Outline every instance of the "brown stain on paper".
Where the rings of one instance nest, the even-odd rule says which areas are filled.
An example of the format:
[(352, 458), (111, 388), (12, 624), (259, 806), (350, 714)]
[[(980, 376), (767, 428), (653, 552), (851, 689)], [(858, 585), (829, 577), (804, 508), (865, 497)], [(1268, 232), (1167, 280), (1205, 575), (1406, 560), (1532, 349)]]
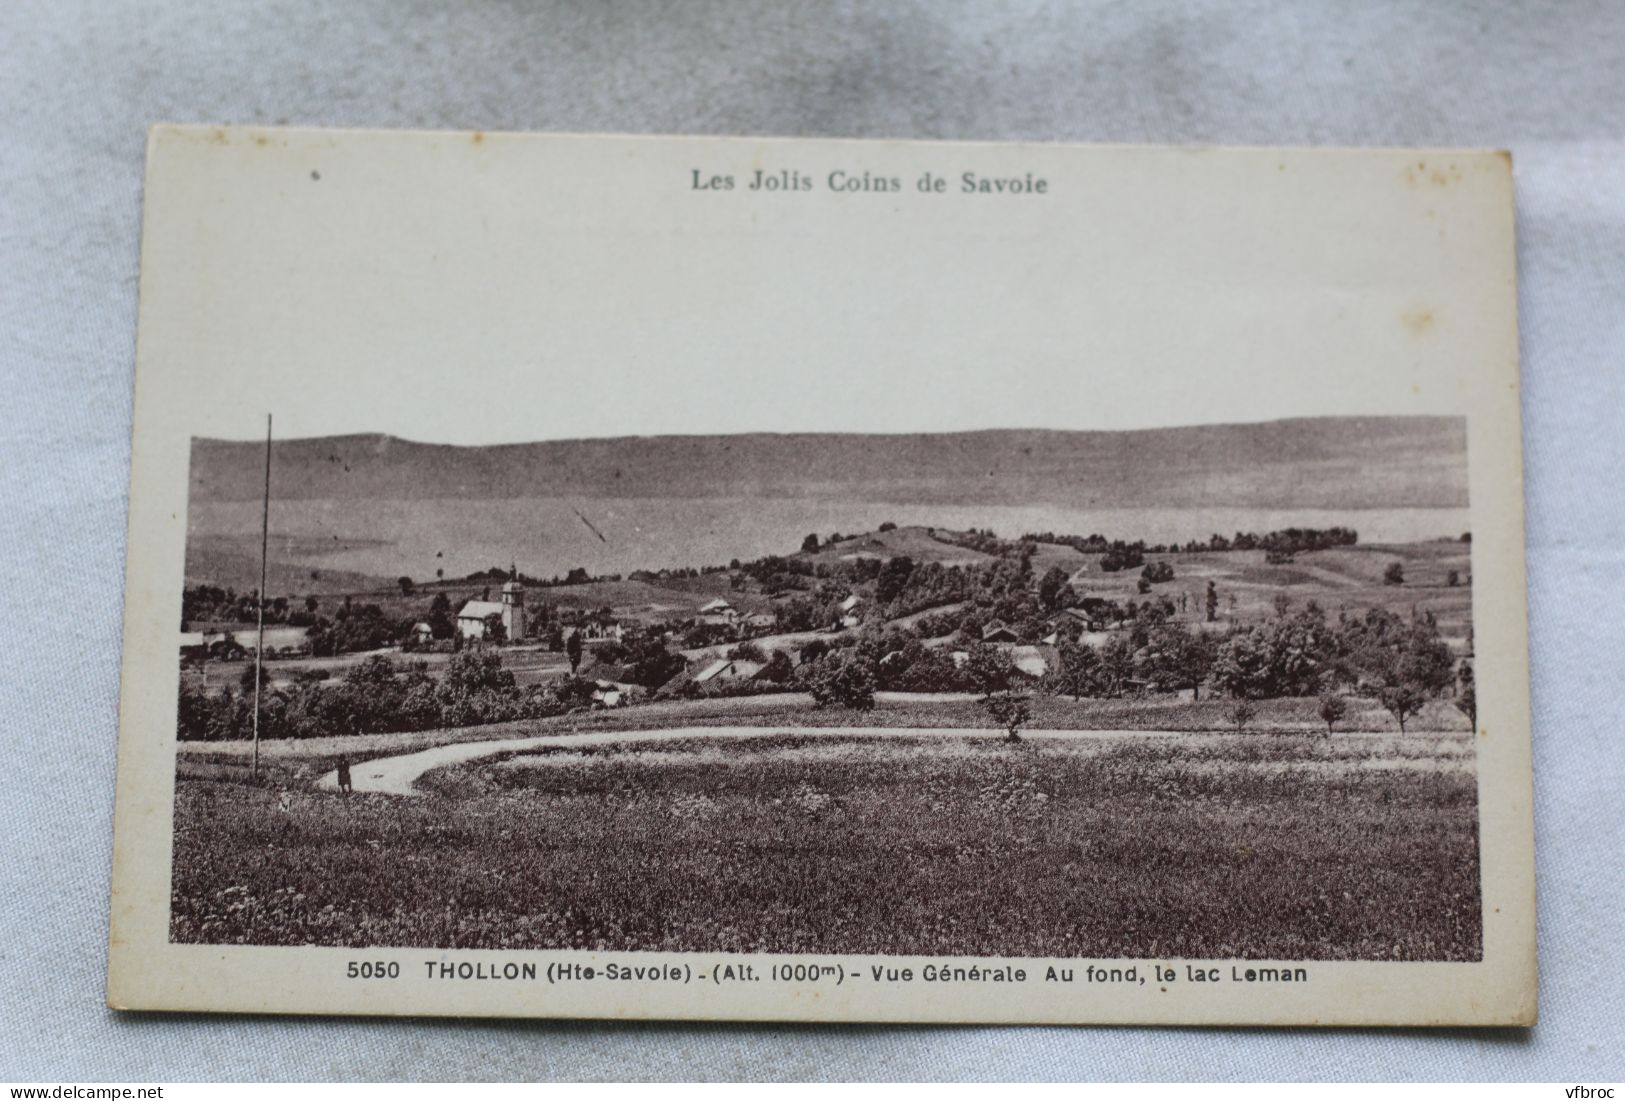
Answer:
[(1423, 305), (1417, 305), (1409, 308), (1400, 314), (1400, 321), (1413, 336), (1422, 337), (1432, 329), (1436, 322), (1436, 318), (1432, 309)]
[(1430, 164), (1426, 161), (1418, 161), (1406, 166), (1404, 176), (1408, 185), (1413, 188), (1428, 186), (1445, 188), (1459, 182), (1464, 178), (1460, 166), (1453, 162), (1442, 164)]

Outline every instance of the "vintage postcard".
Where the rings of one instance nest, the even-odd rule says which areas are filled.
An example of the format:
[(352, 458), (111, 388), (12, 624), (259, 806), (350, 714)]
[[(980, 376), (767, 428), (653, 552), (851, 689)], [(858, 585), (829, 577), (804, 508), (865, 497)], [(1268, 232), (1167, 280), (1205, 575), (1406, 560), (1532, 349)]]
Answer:
[(903, 1021), (1530, 1025), (1536, 1005), (1530, 749), (1511, 163), (1490, 152), (1243, 150), (158, 127), (150, 137), (141, 282), (108, 999), (115, 1008), (306, 1013)]

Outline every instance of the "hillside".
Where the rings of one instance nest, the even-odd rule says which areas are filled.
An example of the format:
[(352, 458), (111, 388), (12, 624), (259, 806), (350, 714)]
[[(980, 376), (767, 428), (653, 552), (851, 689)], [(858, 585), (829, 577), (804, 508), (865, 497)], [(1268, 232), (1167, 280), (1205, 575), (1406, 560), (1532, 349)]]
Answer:
[[(934, 537), (932, 529), (921, 526), (904, 526), (889, 530), (856, 534), (845, 537), (838, 543), (824, 545), (816, 557), (846, 559), (869, 558), (887, 559), (906, 555), (917, 563), (938, 562), (946, 564), (968, 564), (990, 560), (993, 556), (968, 547), (957, 545), (946, 537), (953, 534), (942, 530), (943, 538)], [(797, 558), (812, 557), (803, 552), (798, 552)]]
[[(380, 434), (278, 441), (273, 448), (273, 492), (278, 499), (356, 500), (593, 498), (640, 499), (758, 498), (955, 504), (1041, 504), (1075, 507), (1445, 508), (1466, 504), (1465, 423), (1458, 418), (1352, 417), (1114, 432), (1012, 430), (900, 435), (832, 434), (640, 437), (468, 447), (416, 443)], [(264, 452), (260, 443), (197, 439), (193, 444), (191, 494), (194, 503), (258, 500)]]

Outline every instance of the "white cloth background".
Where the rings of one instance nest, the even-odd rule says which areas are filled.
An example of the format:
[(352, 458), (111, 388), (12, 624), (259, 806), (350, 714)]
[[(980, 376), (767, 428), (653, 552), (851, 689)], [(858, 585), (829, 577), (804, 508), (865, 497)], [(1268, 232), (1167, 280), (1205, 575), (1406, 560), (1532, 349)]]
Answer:
[[(1622, 783), (1625, 430), (1625, 6), (1616, 2), (1126, 3), (746, 3), (218, 0), (9, 0), (0, 6), (0, 712), (6, 755), (0, 783), (0, 1079), (35, 1079), (693, 1077), (1507, 1078), (1622, 1079)], [(1514, 150), (1518, 191), (1540, 895), (1541, 1024), (1531, 1032), (841, 1028), (296, 1019), (115, 1015), (102, 1007), (144, 128), (156, 120), (406, 127), (1202, 143), (1498, 146)]]

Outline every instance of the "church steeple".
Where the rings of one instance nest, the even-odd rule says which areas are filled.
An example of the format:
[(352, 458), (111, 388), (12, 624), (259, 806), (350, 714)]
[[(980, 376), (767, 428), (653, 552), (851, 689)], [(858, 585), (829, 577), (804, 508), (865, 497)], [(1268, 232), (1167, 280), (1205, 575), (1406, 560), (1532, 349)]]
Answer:
[(524, 602), (525, 592), (523, 584), (518, 580), (516, 565), (510, 564), (510, 579), (502, 585), (501, 595), (503, 624), (510, 640), (517, 641), (525, 637), (527, 629), (526, 612)]

